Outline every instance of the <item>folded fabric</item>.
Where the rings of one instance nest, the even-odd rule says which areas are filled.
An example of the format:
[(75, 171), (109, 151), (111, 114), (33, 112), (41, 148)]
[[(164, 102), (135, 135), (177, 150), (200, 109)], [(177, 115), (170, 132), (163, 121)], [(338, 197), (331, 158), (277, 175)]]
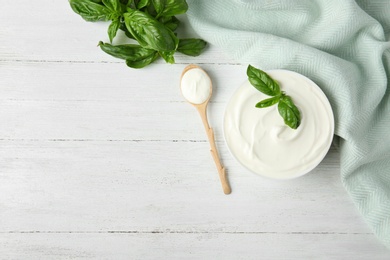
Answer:
[(212, 0), (187, 0), (189, 5), (188, 18), (195, 31), (206, 41), (223, 49), (233, 58), (245, 64), (251, 64), (263, 69), (283, 68), (298, 72), (310, 78), (320, 86), (330, 100), (335, 115), (336, 125), (335, 133), (339, 142), (341, 161), (341, 180), (361, 213), (379, 239), (390, 249), (390, 40), (390, 0), (384, 0)]

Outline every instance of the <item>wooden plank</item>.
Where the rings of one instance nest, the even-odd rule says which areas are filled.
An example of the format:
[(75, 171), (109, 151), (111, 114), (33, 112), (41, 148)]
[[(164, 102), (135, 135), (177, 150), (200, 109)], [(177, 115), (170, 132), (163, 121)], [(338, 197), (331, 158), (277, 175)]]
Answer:
[[(12, 63), (4, 62), (6, 67), (0, 80), (0, 122), (8, 122), (0, 128), (0, 139), (85, 139), (178, 140), (184, 139), (191, 140), (206, 139), (199, 116), (194, 108), (183, 100), (179, 87), (179, 77), (185, 65), (158, 66), (159, 77), (155, 75), (157, 66), (144, 70), (131, 70), (121, 64), (80, 64), (58, 63)], [(245, 79), (245, 69), (241, 66), (219, 66), (205, 65), (204, 68), (210, 71), (214, 81), (214, 92), (209, 109), (210, 124), (216, 129), (219, 140), (222, 140), (221, 127), (225, 106), (223, 100), (227, 100), (233, 92)], [(222, 76), (226, 73), (227, 77), (216, 77), (217, 73)]]
[[(48, 61), (67, 62), (71, 61), (82, 62), (110, 62), (121, 63), (121, 61), (106, 54), (97, 47), (99, 41), (109, 42), (107, 34), (108, 22), (101, 22), (93, 23), (84, 21), (81, 17), (73, 12), (70, 7), (68, 1), (56, 1), (46, 0), (34, 1), (13, 0), (11, 5), (8, 1), (0, 0), (1, 7), (0, 24), (2, 25), (0, 29), (0, 37), (2, 40), (0, 47), (0, 60), (17, 61)], [(204, 54), (198, 57), (189, 57), (178, 53), (176, 57), (177, 63), (212, 63), (216, 62), (225, 63), (235, 63), (220, 51), (219, 49), (210, 47)], [(180, 38), (195, 37), (196, 33), (191, 29), (185, 16), (181, 15), (178, 19), (182, 20), (181, 30), (178, 31)], [(126, 43), (126, 39), (123, 33), (119, 32), (118, 37), (115, 39), (114, 44)], [(164, 61), (160, 60), (158, 63), (162, 64)]]
[(276, 233), (248, 234), (199, 233), (192, 233), (54, 233), (0, 234), (0, 255), (6, 259), (150, 259), (338, 259), (342, 260), (347, 259), (361, 260), (370, 259), (380, 260), (388, 259), (388, 250), (377, 243), (372, 235), (364, 234), (283, 234)]
[[(121, 63), (86, 63), (36, 62), (22, 62), (0, 61), (1, 74), (0, 81), (0, 100), (15, 100), (22, 101), (26, 100), (61, 101), (67, 100), (78, 101), (88, 100), (95, 101), (109, 101), (128, 102), (145, 101), (184, 102), (179, 86), (181, 74), (186, 65), (181, 64), (167, 65), (152, 65), (141, 70), (130, 69)], [(233, 93), (246, 79), (246, 66), (237, 65), (202, 64), (202, 67), (209, 73), (213, 83), (213, 93), (212, 102), (226, 102)]]
[(340, 183), (338, 171), (333, 168), (338, 164), (338, 153), (332, 151), (321, 166), (305, 177), (290, 182), (277, 182), (259, 177), (244, 170), (228, 153), (223, 145), (220, 150), (223, 161), (227, 168), (234, 194), (227, 196), (222, 193), (217, 173), (208, 149), (208, 142), (177, 142), (163, 141), (157, 142), (85, 141), (3, 141), (0, 144), (0, 189), (3, 193), (0, 198), (1, 212), (0, 231), (74, 231), (119, 230), (149, 231), (162, 230), (193, 230), (205, 232), (315, 232), (370, 233), (358, 215)]

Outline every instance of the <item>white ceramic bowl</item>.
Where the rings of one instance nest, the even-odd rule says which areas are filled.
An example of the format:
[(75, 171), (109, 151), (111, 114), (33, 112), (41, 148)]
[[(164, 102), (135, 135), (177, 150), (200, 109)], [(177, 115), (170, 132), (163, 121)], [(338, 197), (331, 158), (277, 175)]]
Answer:
[(266, 108), (255, 108), (256, 103), (269, 97), (258, 91), (247, 81), (235, 91), (227, 105), (223, 124), (225, 140), (231, 153), (244, 167), (257, 174), (274, 179), (292, 179), (303, 175), (314, 169), (323, 159), (329, 150), (334, 134), (334, 118), (331, 106), (327, 98), (320, 88), (312, 81), (303, 75), (287, 70), (270, 70), (268, 74), (279, 83), (281, 90), (291, 97), (301, 113), (301, 125), (295, 130), (285, 125), (276, 105)]

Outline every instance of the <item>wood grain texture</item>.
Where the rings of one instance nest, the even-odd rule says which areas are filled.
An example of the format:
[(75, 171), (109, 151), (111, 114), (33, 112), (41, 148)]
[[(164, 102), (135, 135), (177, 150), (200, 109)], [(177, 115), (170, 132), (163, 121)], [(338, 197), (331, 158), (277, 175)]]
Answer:
[[(342, 185), (339, 176), (339, 154), (336, 148), (332, 148), (322, 163), (308, 175), (292, 181), (278, 182), (262, 178), (247, 171), (231, 156), (223, 140), (222, 120), (226, 104), (233, 92), (245, 79), (246, 64), (237, 64), (211, 45), (203, 56), (194, 58), (178, 55), (176, 65), (167, 65), (161, 61), (141, 70), (131, 70), (124, 63), (105, 54), (95, 47), (99, 40), (107, 40), (106, 23), (86, 23), (71, 11), (67, 1), (42, 0), (38, 1), (0, 1), (0, 129), (0, 259), (264, 259), (389, 259), (389, 251), (377, 241), (360, 217)], [(213, 96), (208, 108), (210, 125), (214, 129), (217, 147), (234, 192), (226, 197), (222, 192), (202, 123), (195, 109), (182, 99), (179, 87), (180, 74), (186, 65), (192, 63), (200, 64), (209, 74), (213, 82)], [(188, 36), (194, 35), (182, 15)]]
[[(37, 62), (50, 61), (60, 63), (66, 62), (89, 63), (123, 63), (123, 62), (108, 55), (101, 51), (97, 46), (100, 41), (109, 42), (107, 32), (108, 24), (104, 22), (93, 23), (84, 21), (83, 19), (72, 11), (67, 1), (62, 1), (44, 0), (37, 3), (21, 0), (14, 0), (10, 3), (5, 0), (1, 0), (0, 35), (2, 42), (0, 47), (1, 55), (0, 60), (15, 61), (32, 61)], [(207, 55), (202, 55), (198, 57), (190, 57), (180, 54), (175, 55), (178, 63), (215, 63), (216, 60), (219, 63), (235, 63), (217, 49), (209, 49)], [(182, 38), (194, 36), (194, 32), (190, 27), (185, 16), (180, 14), (179, 18), (183, 21), (178, 32)], [(114, 39), (114, 43), (122, 43), (126, 42), (126, 36), (119, 30), (117, 38)], [(161, 60), (157, 63), (162, 64), (165, 62)]]
[(2, 205), (0, 231), (84, 231), (105, 230), (162, 231), (166, 230), (214, 232), (294, 232), (369, 233), (362, 224), (348, 198), (342, 195), (344, 191), (339, 182), (338, 172), (325, 165), (338, 163), (338, 156), (330, 154), (319, 168), (309, 175), (291, 182), (281, 183), (261, 178), (249, 173), (232, 160), (226, 149), (221, 149), (221, 157), (225, 159), (225, 163), (233, 188), (236, 192), (227, 197), (221, 193), (219, 182), (212, 159), (208, 152), (208, 142), (138, 141), (27, 141), (1, 141), (1, 165), (5, 165), (0, 176), (0, 189), (5, 192), (0, 199)]
[[(259, 234), (186, 233), (146, 233), (135, 233), (41, 233), (7, 234), (0, 237), (0, 243), (7, 246), (7, 251), (0, 247), (0, 254), (7, 259), (119, 259), (243, 259), (318, 259), (322, 260), (333, 259), (347, 259), (364, 260), (369, 259), (386, 260), (389, 258), (385, 254), (379, 255), (379, 251), (384, 253), (383, 249), (375, 243), (375, 239), (370, 235), (361, 234), (357, 235), (347, 234), (340, 235), (330, 234), (275, 234), (271, 233)], [(353, 248), (361, 248), (358, 253)], [(373, 246), (367, 247), (372, 242)]]

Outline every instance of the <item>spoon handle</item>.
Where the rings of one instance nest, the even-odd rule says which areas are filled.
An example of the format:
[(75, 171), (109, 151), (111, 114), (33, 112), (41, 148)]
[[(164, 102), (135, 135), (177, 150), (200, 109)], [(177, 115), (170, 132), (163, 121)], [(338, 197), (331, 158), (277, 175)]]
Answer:
[(215, 141), (214, 132), (212, 128), (210, 128), (207, 117), (207, 102), (203, 105), (196, 106), (199, 113), (206, 131), (210, 145), (210, 151), (213, 158), (218, 171), (224, 194), (229, 194), (231, 193), (231, 189), (227, 178), (226, 171), (220, 160), (217, 149)]

